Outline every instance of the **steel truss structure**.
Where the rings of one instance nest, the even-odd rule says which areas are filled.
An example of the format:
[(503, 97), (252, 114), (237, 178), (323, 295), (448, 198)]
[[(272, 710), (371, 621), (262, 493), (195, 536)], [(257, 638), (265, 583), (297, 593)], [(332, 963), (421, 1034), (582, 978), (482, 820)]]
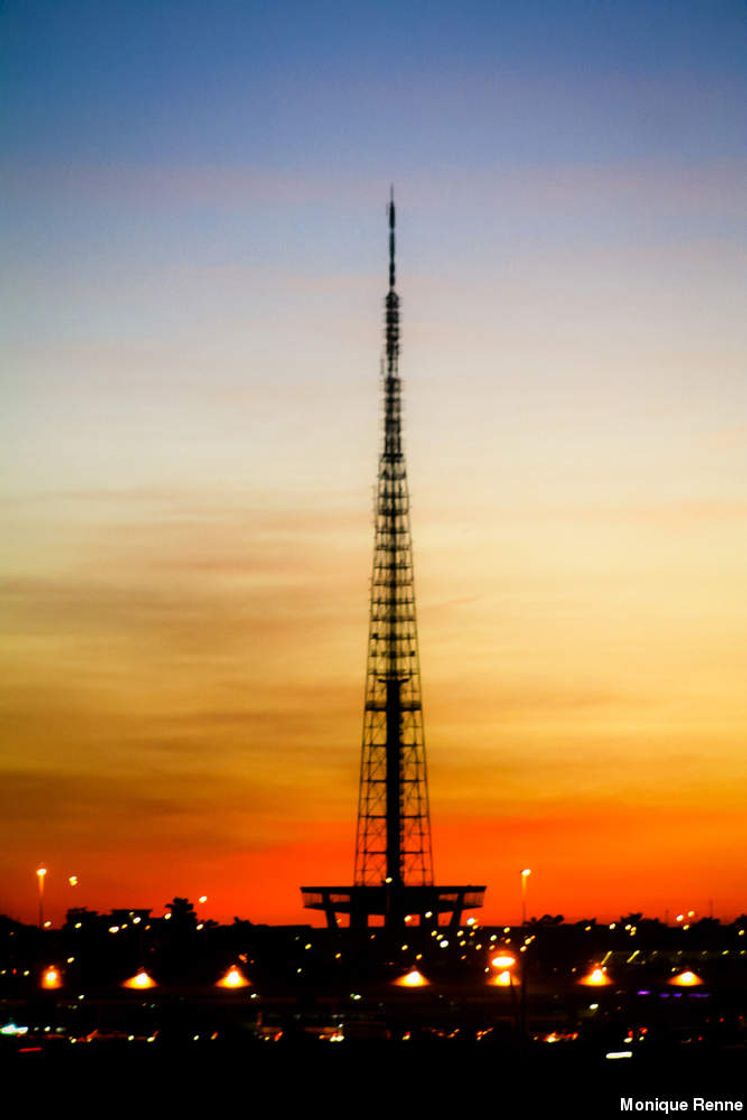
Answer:
[(481, 906), (485, 887), (434, 887), (432, 845), (420, 675), (407, 472), (402, 437), (402, 387), (399, 373), (400, 309), (396, 285), (395, 242), (395, 207), (392, 195), (388, 207), (389, 245), (389, 285), (385, 300), (385, 350), (382, 368), (384, 428), (375, 499), (375, 539), (370, 595), (370, 612), (354, 880), (353, 887), (302, 888), (306, 907), (324, 910), (330, 925), (337, 925), (336, 914), (348, 914), (351, 926), (365, 926), (372, 915), (381, 915), (385, 925), (395, 926), (419, 918), (421, 924), (438, 924), (439, 914), (449, 914), (458, 925), (463, 909)]

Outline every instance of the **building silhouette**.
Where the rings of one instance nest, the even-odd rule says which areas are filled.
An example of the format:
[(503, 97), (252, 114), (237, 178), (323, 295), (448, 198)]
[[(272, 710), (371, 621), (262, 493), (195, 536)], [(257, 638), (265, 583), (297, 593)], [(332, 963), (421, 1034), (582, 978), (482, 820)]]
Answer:
[(375, 510), (375, 529), (354, 880), (353, 886), (302, 887), (305, 907), (324, 911), (329, 927), (336, 928), (345, 914), (351, 928), (359, 929), (375, 923), (396, 929), (406, 922), (434, 927), (446, 921), (458, 927), (464, 910), (482, 906), (485, 886), (435, 886), (434, 879), (429, 801), (420, 678), (408, 488), (401, 420), (402, 389), (399, 373), (400, 327), (399, 298), (396, 289), (395, 246), (395, 208), (392, 194), (388, 208), (389, 240), (389, 282), (385, 302), (385, 346), (382, 368), (384, 435), (379, 461)]

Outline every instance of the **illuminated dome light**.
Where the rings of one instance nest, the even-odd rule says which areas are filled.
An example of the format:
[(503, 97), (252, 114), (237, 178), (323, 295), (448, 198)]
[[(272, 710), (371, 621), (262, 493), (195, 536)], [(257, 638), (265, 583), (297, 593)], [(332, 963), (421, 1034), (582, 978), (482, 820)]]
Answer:
[(703, 980), (695, 973), (689, 969), (680, 972), (667, 981), (671, 985), (683, 987), (693, 987), (703, 985)]
[(227, 971), (216, 983), (216, 986), (227, 989), (236, 989), (245, 988), (251, 985), (251, 983), (237, 966), (232, 966)]
[(50, 966), (42, 972), (41, 987), (47, 990), (55, 990), (61, 988), (63, 983), (60, 970), (54, 966)]
[(492, 986), (501, 987), (510, 987), (512, 984), (512, 976), (510, 970), (506, 969), (489, 979), (488, 984)]
[(515, 956), (508, 953), (500, 953), (490, 960), (492, 967), (499, 969), (509, 969), (515, 966), (517, 962)]
[(430, 981), (424, 977), (422, 973), (414, 967), (405, 974), (392, 982), (397, 986), (412, 988), (417, 988), (431, 985)]
[(596, 967), (578, 982), (582, 985), (596, 987), (612, 985), (612, 981), (606, 973), (605, 969), (601, 967)]
[(137, 990), (144, 990), (154, 988), (157, 984), (144, 969), (140, 969), (136, 974), (122, 983), (122, 987)]

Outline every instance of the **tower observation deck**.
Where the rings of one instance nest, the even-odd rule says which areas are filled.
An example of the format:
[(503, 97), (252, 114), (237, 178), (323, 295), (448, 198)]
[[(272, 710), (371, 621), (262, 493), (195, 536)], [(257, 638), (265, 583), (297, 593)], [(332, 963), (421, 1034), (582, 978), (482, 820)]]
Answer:
[(396, 289), (395, 236), (395, 207), (392, 195), (388, 207), (389, 245), (389, 283), (385, 301), (385, 349), (382, 367), (384, 429), (376, 489), (375, 530), (354, 879), (353, 886), (302, 887), (305, 908), (324, 910), (329, 927), (337, 928), (344, 914), (351, 928), (365, 928), (373, 921), (395, 930), (406, 921), (423, 925), (460, 924), (463, 910), (481, 907), (485, 886), (434, 886), (430, 816), (419, 664), (408, 487), (401, 426), (401, 382), (399, 374), (400, 327), (399, 298)]

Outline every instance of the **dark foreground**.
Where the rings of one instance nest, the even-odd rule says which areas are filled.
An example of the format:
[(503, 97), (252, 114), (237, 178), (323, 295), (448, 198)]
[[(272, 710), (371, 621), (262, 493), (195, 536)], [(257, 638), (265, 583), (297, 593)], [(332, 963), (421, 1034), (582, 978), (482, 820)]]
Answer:
[[(223, 1108), (268, 1112), (264, 1100), (281, 1113), (320, 1109), (337, 1116), (376, 1111), (387, 1116), (410, 1116), (426, 1109), (433, 1116), (473, 1114), (532, 1118), (559, 1115), (598, 1117), (637, 1115), (635, 1101), (686, 1101), (693, 1115), (740, 1115), (737, 1104), (745, 1105), (745, 1054), (743, 1050), (681, 1052), (655, 1047), (630, 1059), (610, 1059), (590, 1047), (440, 1042), (258, 1043), (237, 1046), (216, 1042), (197, 1043), (190, 1049), (127, 1043), (71, 1048), (41, 1048), (3, 1060), (2, 1080), (6, 1093), (15, 1088), (32, 1093), (37, 1105), (71, 1104), (79, 1115), (102, 1115), (114, 1105), (135, 1107), (139, 1116), (161, 1116), (163, 1107), (187, 1116)], [(633, 1111), (625, 1111), (620, 1104), (630, 1098)]]

